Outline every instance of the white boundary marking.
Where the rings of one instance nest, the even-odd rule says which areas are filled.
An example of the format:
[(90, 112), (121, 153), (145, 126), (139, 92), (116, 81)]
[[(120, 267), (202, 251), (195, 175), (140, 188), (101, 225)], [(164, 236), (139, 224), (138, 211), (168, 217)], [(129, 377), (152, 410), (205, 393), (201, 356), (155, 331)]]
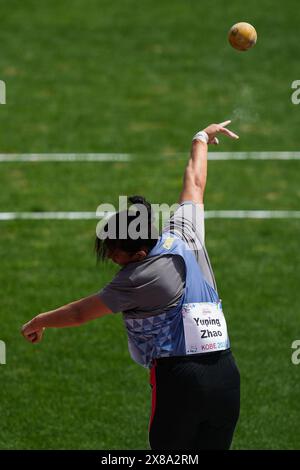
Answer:
[[(74, 220), (97, 219), (95, 212), (0, 212), (0, 221), (17, 220)], [(103, 215), (99, 214), (99, 218)]]
[(48, 153), (43, 154), (0, 154), (0, 162), (46, 162), (72, 162), (76, 161), (83, 162), (91, 161), (98, 162), (111, 162), (118, 161), (127, 162), (131, 160), (131, 156), (128, 154), (97, 153), (96, 153)]
[[(38, 153), (11, 153), (13, 154), (5, 153), (0, 154), (0, 163), (9, 162), (116, 162), (130, 162), (135, 156), (139, 159), (138, 155), (122, 153)], [(208, 156), (209, 160), (283, 160), (300, 160), (300, 152), (294, 151), (296, 152), (209, 152)], [(173, 157), (188, 157), (188, 154), (179, 153), (181, 154), (174, 154)], [(166, 155), (166, 157), (172, 157), (172, 155)], [(160, 158), (164, 158), (161, 154)], [(151, 155), (148, 156), (151, 160)]]
[(300, 211), (285, 210), (217, 210), (215, 211), (205, 211), (205, 218), (236, 219), (300, 219)]
[[(100, 162), (110, 162), (117, 161), (128, 162), (132, 160), (132, 155), (128, 154), (98, 153), (72, 153), (18, 154), (0, 154), (0, 162), (50, 162), (54, 161), (59, 162), (89, 161)], [(0, 212), (0, 221), (21, 220), (95, 220), (104, 216), (104, 213), (86, 212)], [(205, 218), (236, 219), (300, 219), (300, 211), (284, 211), (276, 210), (272, 211), (264, 210), (220, 210), (216, 211), (205, 211)], [(209, 152), (209, 160), (300, 160), (300, 152)]]
[(300, 160), (300, 152), (265, 152), (209, 152), (209, 159), (212, 160)]
[[(97, 216), (95, 212), (0, 212), (0, 221), (19, 220), (96, 220), (104, 216), (104, 212), (97, 212)], [(223, 219), (300, 219), (300, 211), (284, 211), (276, 210), (272, 211), (260, 210), (218, 210), (214, 211), (205, 211), (205, 218), (210, 219), (216, 218)]]

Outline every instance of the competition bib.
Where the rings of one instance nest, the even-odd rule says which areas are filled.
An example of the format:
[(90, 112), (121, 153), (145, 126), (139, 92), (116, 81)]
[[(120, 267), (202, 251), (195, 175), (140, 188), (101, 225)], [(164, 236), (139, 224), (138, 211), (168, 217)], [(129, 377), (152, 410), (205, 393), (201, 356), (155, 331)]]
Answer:
[(199, 303), (188, 303), (183, 305), (182, 311), (186, 350), (186, 354), (196, 354), (224, 350), (229, 348), (230, 344), (227, 331), (226, 321), (222, 309), (221, 302), (217, 303), (203, 302)]

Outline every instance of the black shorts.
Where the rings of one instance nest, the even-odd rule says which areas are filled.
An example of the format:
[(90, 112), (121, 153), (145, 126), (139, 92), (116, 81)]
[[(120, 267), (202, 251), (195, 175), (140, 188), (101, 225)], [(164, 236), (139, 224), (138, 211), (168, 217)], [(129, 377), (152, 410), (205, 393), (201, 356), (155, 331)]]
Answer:
[(189, 356), (164, 358), (156, 359), (153, 366), (150, 370), (150, 382), (152, 389), (152, 411), (149, 428), (149, 440), (151, 449), (170, 450), (180, 450), (229, 449), (239, 415), (240, 403), (240, 374), (231, 351), (227, 350), (219, 352)]

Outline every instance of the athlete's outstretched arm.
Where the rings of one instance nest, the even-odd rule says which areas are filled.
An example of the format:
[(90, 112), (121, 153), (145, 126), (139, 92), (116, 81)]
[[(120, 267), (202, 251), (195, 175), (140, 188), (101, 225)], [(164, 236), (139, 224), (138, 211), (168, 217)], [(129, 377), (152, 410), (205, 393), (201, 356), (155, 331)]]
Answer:
[(113, 312), (105, 305), (97, 294), (94, 294), (51, 311), (39, 314), (23, 326), (21, 331), (23, 335), (29, 342), (36, 343), (41, 340), (45, 328), (55, 328), (79, 326), (86, 322), (103, 316)]
[(213, 124), (209, 126), (202, 131), (198, 132), (193, 138), (190, 156), (184, 175), (183, 188), (180, 197), (180, 203), (187, 201), (194, 201), (192, 202), (203, 204), (207, 175), (207, 160), (208, 144), (218, 144), (219, 142), (216, 136), (218, 133), (222, 133), (233, 139), (238, 139), (239, 137), (234, 133), (227, 129), (226, 127), (231, 121), (229, 120), (219, 124)]

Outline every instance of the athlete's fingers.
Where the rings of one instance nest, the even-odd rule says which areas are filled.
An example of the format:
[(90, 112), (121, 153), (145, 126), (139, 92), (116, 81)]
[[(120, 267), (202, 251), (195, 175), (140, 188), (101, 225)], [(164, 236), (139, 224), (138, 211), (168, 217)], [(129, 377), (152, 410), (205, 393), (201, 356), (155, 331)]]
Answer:
[(222, 126), (219, 130), (219, 132), (220, 132), (226, 135), (231, 138), (235, 139), (239, 139), (239, 136), (228, 129), (223, 127)]
[(219, 126), (224, 127), (231, 123), (231, 120), (227, 120), (227, 121), (220, 123), (219, 122)]
[(36, 340), (36, 333), (30, 333), (32, 334), (24, 335), (24, 336), (26, 340), (32, 343)]
[(211, 142), (212, 144), (217, 145), (219, 144), (219, 139), (216, 137), (215, 136)]

